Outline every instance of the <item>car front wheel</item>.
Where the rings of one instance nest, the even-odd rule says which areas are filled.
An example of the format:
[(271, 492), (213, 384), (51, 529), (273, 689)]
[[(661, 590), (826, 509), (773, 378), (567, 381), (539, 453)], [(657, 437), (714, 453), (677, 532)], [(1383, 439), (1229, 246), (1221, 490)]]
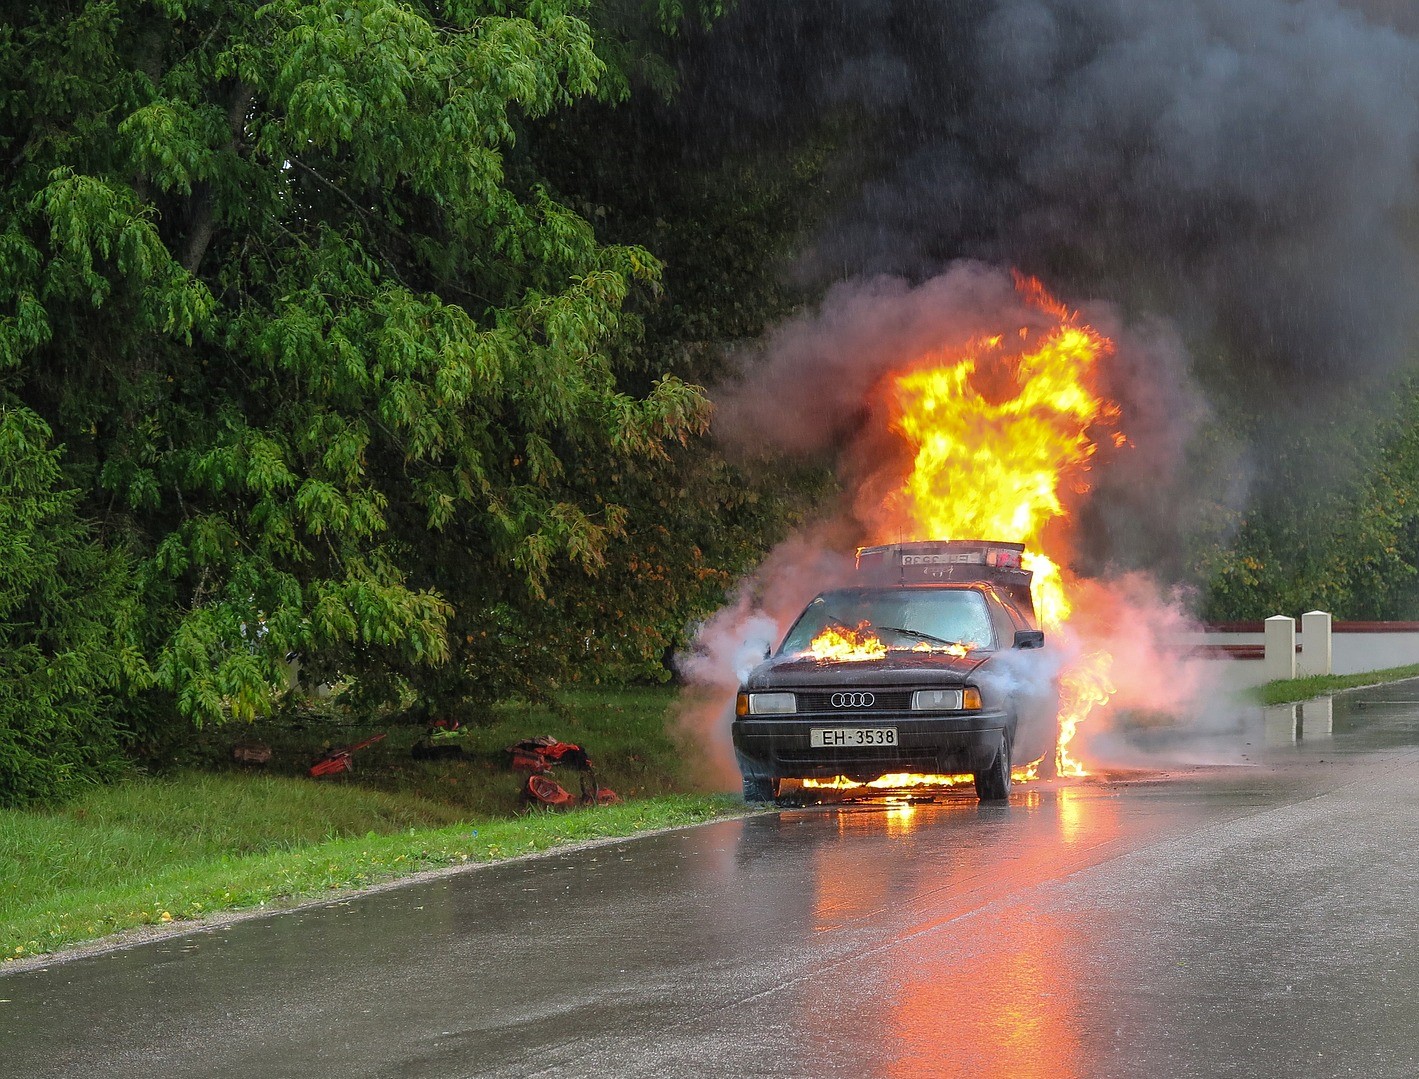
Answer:
[(974, 773), (974, 783), (980, 801), (1001, 801), (1008, 800), (1012, 780), (1010, 742), (1009, 737), (1003, 734), (1000, 747), (993, 763), (987, 770)]
[(751, 803), (766, 803), (773, 802), (777, 797), (780, 785), (778, 780), (767, 777), (745, 775), (743, 779), (743, 796), (745, 801)]

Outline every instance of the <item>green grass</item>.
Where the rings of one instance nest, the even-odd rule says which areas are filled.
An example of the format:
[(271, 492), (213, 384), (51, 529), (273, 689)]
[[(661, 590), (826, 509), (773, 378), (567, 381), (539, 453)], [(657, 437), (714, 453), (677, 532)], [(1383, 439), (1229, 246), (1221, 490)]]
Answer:
[(1419, 677), (1419, 664), (1382, 670), (1348, 675), (1322, 675), (1270, 682), (1258, 688), (1256, 692), (1258, 700), (1265, 706), (1298, 702), (1328, 693), (1365, 686)]
[[(209, 767), (94, 789), (62, 807), (0, 811), (0, 954), (7, 962), (138, 926), (200, 918), (217, 912), (281, 905), (386, 881), (423, 870), (505, 858), (573, 842), (686, 824), (745, 810), (738, 798), (696, 792), (695, 770), (664, 732), (672, 691), (655, 689), (570, 694), (564, 715), (526, 706), (499, 706), (467, 737), (469, 756), (458, 761), (418, 762), (407, 754), (423, 728), (379, 727), (316, 714), (263, 728), (203, 732), (188, 757)], [(502, 748), (520, 738), (545, 732), (588, 748), (600, 783), (619, 792), (626, 804), (558, 813), (527, 809), (518, 796), (525, 775), (507, 769)], [(357, 773), (322, 781), (305, 778), (304, 769), (325, 744), (344, 744), (381, 728), (390, 732), (384, 741), (356, 755)], [(256, 737), (272, 744), (274, 760), (266, 771), (252, 774), (226, 762), (231, 741)], [(576, 794), (578, 774), (553, 775)]]

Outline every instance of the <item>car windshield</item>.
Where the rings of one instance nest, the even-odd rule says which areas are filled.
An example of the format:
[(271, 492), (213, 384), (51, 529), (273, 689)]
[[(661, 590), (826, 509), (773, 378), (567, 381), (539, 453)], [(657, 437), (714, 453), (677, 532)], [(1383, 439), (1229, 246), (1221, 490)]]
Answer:
[(991, 649), (994, 645), (991, 622), (983, 594), (969, 589), (915, 589), (863, 589), (824, 593), (811, 602), (788, 633), (779, 650), (779, 655), (800, 655), (812, 651), (813, 641), (827, 630), (869, 631), (889, 650), (904, 650), (922, 646), (955, 644), (974, 649)]

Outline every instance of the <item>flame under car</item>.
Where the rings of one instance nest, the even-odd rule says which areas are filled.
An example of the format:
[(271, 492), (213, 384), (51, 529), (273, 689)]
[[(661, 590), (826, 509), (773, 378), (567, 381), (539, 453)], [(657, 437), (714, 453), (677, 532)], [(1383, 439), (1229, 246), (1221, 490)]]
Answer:
[(775, 653), (751, 673), (739, 690), (732, 735), (747, 801), (776, 799), (785, 780), (846, 779), (865, 784), (887, 774), (971, 774), (981, 800), (1002, 800), (1010, 795), (1012, 764), (1047, 754), (1053, 740), (1055, 700), (1029, 595), (1030, 573), (1020, 568), (1021, 545), (954, 542), (901, 544), (859, 551), (860, 586), (824, 592), (807, 605)]

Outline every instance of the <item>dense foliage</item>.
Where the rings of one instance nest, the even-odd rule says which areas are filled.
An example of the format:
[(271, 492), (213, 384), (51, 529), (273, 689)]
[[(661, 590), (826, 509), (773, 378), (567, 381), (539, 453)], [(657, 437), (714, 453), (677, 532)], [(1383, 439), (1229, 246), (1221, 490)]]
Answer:
[[(1310, 432), (1291, 441), (1282, 475), (1246, 513), (1237, 513), (1232, 525), (1198, 557), (1198, 579), (1205, 589), (1203, 615), (1214, 620), (1252, 620), (1279, 613), (1297, 616), (1308, 610), (1327, 610), (1339, 618), (1413, 620), (1419, 608), (1419, 387), (1411, 384), (1345, 423), (1318, 422)], [(1322, 472), (1319, 465), (1338, 462), (1339, 474)]]
[[(0, 39), (0, 411), (38, 462), (8, 514), (50, 526), (69, 560), (5, 568), (17, 591), (41, 582), (88, 599), (81, 610), (126, 638), (123, 651), (76, 622), (75, 691), (102, 712), (100, 691), (118, 688), (119, 655), (173, 709), (198, 722), (251, 717), (271, 709), (294, 651), (309, 678), (350, 677), (375, 695), (414, 690), (453, 704), (542, 687), (578, 666), (577, 643), (619, 627), (618, 666), (644, 674), (714, 585), (753, 554), (742, 533), (727, 542), (669, 529), (688, 486), (706, 480), (699, 516), (718, 528), (718, 508), (744, 500), (743, 483), (704, 453), (683, 449), (705, 432), (709, 408), (692, 369), (638, 343), (661, 290), (662, 262), (634, 241), (608, 242), (556, 191), (529, 150), (537, 129), (581, 98), (607, 103), (669, 92), (671, 69), (652, 50), (681, 19), (708, 20), (718, 5), (584, 3), (574, 0), (401, 3), (76, 0), (47, 6), (11, 5)], [(623, 611), (628, 582), (650, 582), (634, 618)], [(16, 648), (46, 649), (38, 631), (16, 621)]]
[(148, 669), (133, 643), (137, 613), (132, 602), (131, 569), (121, 553), (97, 546), (75, 513), (79, 493), (66, 486), (46, 426), (32, 412), (0, 404), (0, 585), (0, 795), (0, 806), (72, 790), (77, 784), (113, 773), (121, 760), (118, 734), (111, 714), (115, 697), (146, 683)]

